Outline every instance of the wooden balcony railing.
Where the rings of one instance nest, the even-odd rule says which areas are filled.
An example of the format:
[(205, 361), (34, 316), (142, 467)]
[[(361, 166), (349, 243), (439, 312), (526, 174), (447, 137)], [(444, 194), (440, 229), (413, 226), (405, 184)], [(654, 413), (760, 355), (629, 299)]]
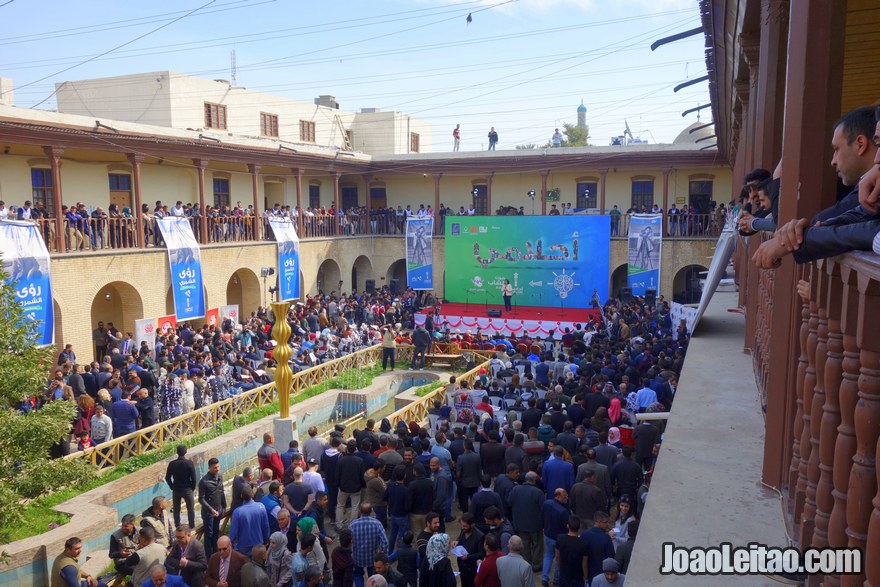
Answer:
[[(85, 458), (95, 466), (114, 466), (131, 457), (159, 449), (166, 445), (210, 430), (218, 424), (245, 415), (251, 410), (276, 401), (276, 390), (273, 382), (171, 419), (166, 420), (83, 451), (73, 453), (64, 458), (71, 459)], [(381, 345), (377, 345), (293, 374), (291, 393), (292, 397), (306, 389), (332, 378), (349, 369), (361, 368), (374, 364), (381, 356)], [(411, 360), (412, 354), (411, 347), (402, 346), (398, 352), (398, 359), (402, 361)]]
[[(825, 584), (844, 585), (880, 585), (880, 487), (880, 376), (880, 256), (858, 252), (799, 266), (800, 278), (809, 284), (807, 300), (797, 297), (798, 343), (791, 359), (797, 366), (795, 382), (795, 409), (786, 414), (787, 422), (767, 423), (793, 431), (789, 438), (791, 459), (783, 493), (792, 525), (797, 529), (799, 547), (860, 548), (864, 556), (866, 574), (828, 577)], [(770, 332), (774, 289), (774, 271), (762, 271), (758, 276), (757, 297), (746, 301), (755, 328), (753, 355), (756, 379), (763, 395), (780, 391), (766, 388), (770, 369), (784, 369), (784, 365), (770, 365), (768, 349), (777, 336), (787, 336), (787, 332)], [(742, 280), (739, 287), (749, 286)]]

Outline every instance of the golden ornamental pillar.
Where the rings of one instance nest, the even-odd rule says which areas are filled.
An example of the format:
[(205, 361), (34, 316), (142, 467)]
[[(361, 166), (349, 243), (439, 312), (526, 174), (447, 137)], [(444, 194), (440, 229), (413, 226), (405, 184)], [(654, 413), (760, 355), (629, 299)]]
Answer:
[(287, 314), (290, 307), (290, 302), (277, 302), (270, 305), (275, 318), (275, 322), (272, 331), (272, 336), (276, 344), (273, 350), (273, 357), (277, 364), (275, 375), (276, 392), (279, 399), (279, 412), (280, 418), (289, 418), (290, 406), (290, 394), (292, 379), (292, 372), (289, 363), (292, 353), (289, 343), (289, 339), (292, 331), (287, 321)]

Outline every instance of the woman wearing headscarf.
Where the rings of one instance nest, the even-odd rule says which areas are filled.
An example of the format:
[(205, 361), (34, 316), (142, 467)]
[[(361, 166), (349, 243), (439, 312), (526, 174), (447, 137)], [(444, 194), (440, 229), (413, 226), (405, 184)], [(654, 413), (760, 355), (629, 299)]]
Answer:
[(608, 409), (602, 405), (596, 411), (590, 422), (590, 428), (598, 434), (604, 432), (608, 432), (612, 425), (610, 418), (609, 420)]
[(286, 535), (281, 532), (274, 532), (269, 539), (270, 545), (266, 562), (266, 570), (272, 587), (291, 587), (293, 578), (292, 575), (292, 554), (287, 548), (288, 540)]
[(423, 574), (425, 579), (423, 587), (455, 587), (456, 583), (456, 579), (448, 556), (449, 552), (449, 536), (446, 534), (434, 534), (429, 540), (426, 550), (427, 568), (427, 572)]
[(392, 430), (391, 424), (388, 418), (382, 418), (379, 429), (379, 438), (386, 437), (391, 437), (391, 428)]
[(616, 397), (613, 397), (610, 402), (610, 406), (608, 409), (608, 416), (612, 426), (618, 426), (621, 422), (622, 416), (621, 412), (622, 412), (620, 399)]
[(622, 448), (622, 444), (620, 431), (618, 427), (611, 427), (608, 432), (608, 445), (614, 446), (618, 448)]
[(298, 539), (305, 535), (310, 533), (314, 535), (316, 539), (316, 546), (307, 557), (308, 564), (316, 566), (324, 571), (327, 560), (322, 548), (317, 547), (321, 544), (320, 533), (315, 519), (309, 516), (305, 516), (297, 522), (297, 533)]

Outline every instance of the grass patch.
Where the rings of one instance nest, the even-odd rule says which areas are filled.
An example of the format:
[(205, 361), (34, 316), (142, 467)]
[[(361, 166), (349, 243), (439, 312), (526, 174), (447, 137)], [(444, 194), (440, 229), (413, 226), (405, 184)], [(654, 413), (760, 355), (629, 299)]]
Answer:
[[(175, 455), (176, 446), (181, 443), (191, 448), (278, 412), (279, 405), (277, 400), (252, 410), (246, 414), (233, 419), (221, 422), (209, 430), (174, 443), (170, 443), (155, 451), (131, 457), (119, 464), (77, 484), (41, 497), (30, 502), (22, 508), (23, 521), (12, 525), (0, 525), (0, 544), (5, 544), (40, 534), (48, 530), (51, 523), (61, 525), (67, 523), (69, 517), (53, 508), (69, 499)], [(355, 390), (369, 386), (377, 375), (383, 373), (380, 366), (374, 365), (369, 367), (346, 370), (336, 377), (297, 393), (290, 401), (294, 405), (331, 389)]]
[(416, 389), (415, 394), (419, 397), (423, 397), (431, 393), (443, 385), (436, 381), (431, 383), (421, 386)]

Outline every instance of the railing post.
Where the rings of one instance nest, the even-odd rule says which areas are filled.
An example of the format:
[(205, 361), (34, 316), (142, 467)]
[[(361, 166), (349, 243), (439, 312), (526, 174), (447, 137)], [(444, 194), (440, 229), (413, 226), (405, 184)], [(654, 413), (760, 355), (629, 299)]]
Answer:
[(829, 523), (829, 543), (832, 547), (839, 548), (848, 546), (847, 515), (847, 501), (850, 475), (856, 450), (856, 442), (854, 422), (855, 412), (859, 397), (858, 382), (860, 369), (859, 352), (856, 335), (858, 327), (859, 299), (857, 280), (857, 273), (853, 268), (843, 265), (839, 268), (842, 287), (841, 313), (840, 317), (843, 353), (842, 362), (842, 378), (839, 389), (840, 423), (835, 444), (833, 465), (834, 503)]
[[(812, 446), (810, 440), (812, 404), (816, 381), (815, 354), (818, 341), (817, 335), (818, 323), (818, 304), (816, 298), (816, 283), (811, 274), (810, 285), (810, 316), (806, 350), (808, 363), (804, 377), (802, 419), (803, 425), (800, 442), (800, 449), (801, 457), (798, 466), (798, 477), (793, 510), (793, 519), (797, 525), (802, 526), (807, 491), (808, 465)], [(810, 540), (800, 543), (808, 544)], [(802, 528), (801, 539), (804, 536)]]
[[(873, 547), (877, 549), (877, 518), (880, 514), (880, 501), (876, 500), (878, 487), (876, 455), (880, 428), (877, 424), (880, 420), (880, 340), (877, 336), (880, 326), (880, 282), (873, 280), (869, 275), (858, 274), (859, 308), (857, 343), (860, 350), (860, 376), (858, 380), (859, 398), (854, 414), (856, 438), (856, 450), (850, 475), (847, 505), (847, 515), (849, 546), (862, 549), (868, 555), (867, 545), (869, 521), (874, 522)], [(868, 585), (880, 586), (880, 563), (876, 556), (866, 556)], [(851, 581), (851, 576), (843, 576), (842, 585), (860, 585), (861, 577)], [(872, 510), (871, 503), (873, 499), (876, 504)]]

